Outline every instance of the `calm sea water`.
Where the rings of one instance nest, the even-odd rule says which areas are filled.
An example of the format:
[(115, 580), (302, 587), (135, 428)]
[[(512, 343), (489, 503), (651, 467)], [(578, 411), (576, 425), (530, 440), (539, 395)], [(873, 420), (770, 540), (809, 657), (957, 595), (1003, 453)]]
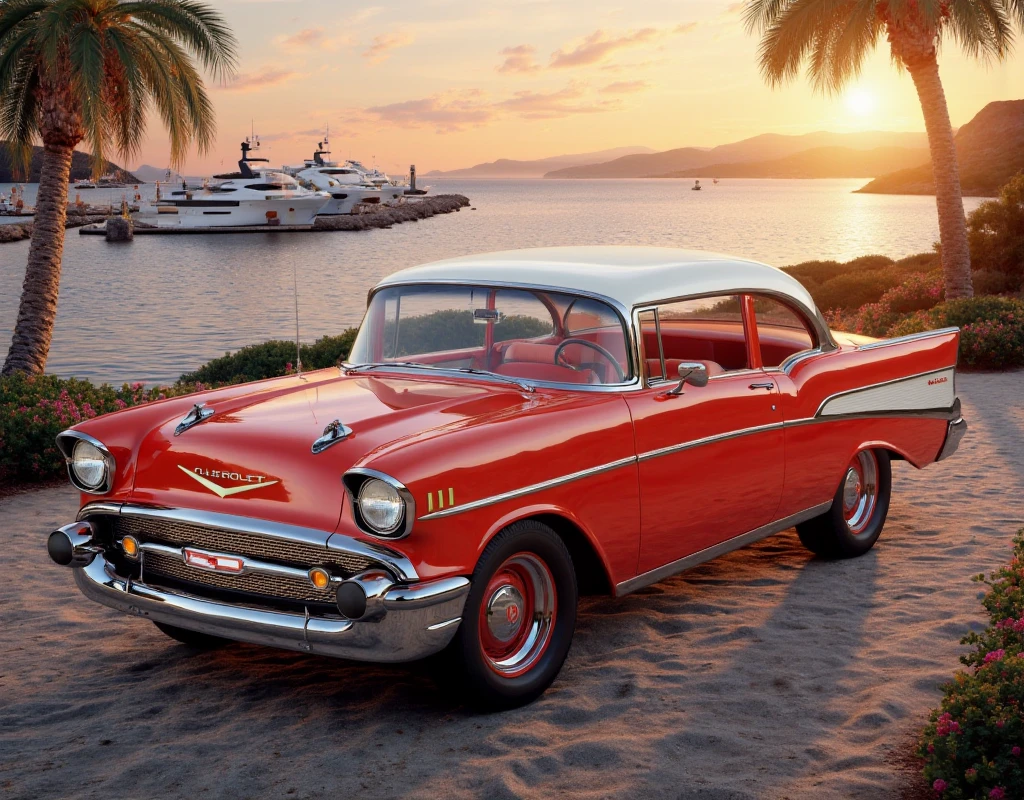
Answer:
[[(139, 237), (132, 243), (114, 244), (69, 230), (65, 248), (58, 316), (47, 370), (116, 384), (124, 381), (167, 382), (225, 352), (270, 338), (294, 338), (293, 270), (297, 278), (302, 341), (337, 333), (360, 321), (368, 289), (388, 273), (423, 262), (470, 253), (538, 246), (597, 244), (659, 245), (728, 252), (781, 266), (812, 259), (849, 259), (874, 252), (899, 257), (927, 250), (938, 237), (934, 198), (853, 194), (861, 180), (729, 180), (695, 193), (685, 181), (635, 180), (627, 181), (435, 181), (432, 191), (465, 193), (475, 209), (383, 230), (354, 233), (284, 233)], [(0, 244), (0, 353), (6, 352), (15, 317), (29, 243)], [(94, 190), (81, 193), (90, 202), (120, 202), (120, 190)], [(981, 201), (968, 199), (968, 212)]]

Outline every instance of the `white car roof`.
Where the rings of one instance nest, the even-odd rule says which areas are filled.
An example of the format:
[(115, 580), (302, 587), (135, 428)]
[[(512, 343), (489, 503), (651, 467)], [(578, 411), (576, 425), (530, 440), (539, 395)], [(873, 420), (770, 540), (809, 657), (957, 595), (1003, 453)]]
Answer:
[(398, 284), (421, 283), (447, 283), (521, 285), (577, 293), (599, 295), (613, 300), (624, 310), (672, 298), (744, 291), (761, 291), (788, 298), (824, 324), (811, 296), (799, 282), (781, 270), (755, 261), (714, 253), (662, 247), (587, 246), (536, 248), (479, 254), (438, 261), (399, 271), (382, 280), (377, 288)]

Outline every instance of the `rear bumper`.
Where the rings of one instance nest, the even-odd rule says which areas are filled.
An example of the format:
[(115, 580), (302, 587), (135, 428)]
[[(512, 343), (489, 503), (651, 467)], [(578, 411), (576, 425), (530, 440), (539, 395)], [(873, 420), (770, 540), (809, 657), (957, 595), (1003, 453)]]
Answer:
[[(967, 431), (968, 426), (963, 417), (958, 415), (956, 419), (949, 420), (945, 440), (935, 461), (940, 461), (954, 454)], [(957, 402), (957, 410), (959, 410), (959, 402)]]
[(381, 598), (384, 614), (375, 621), (350, 620), (338, 617), (320, 617), (225, 603), (146, 584), (119, 576), (102, 553), (98, 553), (87, 566), (74, 569), (76, 584), (87, 598), (122, 612), (175, 626), (235, 640), (328, 656), (373, 662), (399, 662), (416, 660), (440, 651), (451, 641), (458, 627), (470, 582), (465, 578), (459, 577), (408, 585), (394, 585)]

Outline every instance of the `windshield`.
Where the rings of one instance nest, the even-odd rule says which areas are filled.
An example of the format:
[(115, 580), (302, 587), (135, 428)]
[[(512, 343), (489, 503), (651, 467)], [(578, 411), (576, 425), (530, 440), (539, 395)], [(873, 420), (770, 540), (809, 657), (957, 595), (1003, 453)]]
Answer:
[(474, 286), (392, 286), (374, 294), (347, 362), (353, 365), (400, 363), (431, 368), (486, 371), (513, 378), (549, 382), (583, 384), (615, 384), (627, 382), (632, 376), (623, 321), (609, 305), (593, 299), (554, 292)]

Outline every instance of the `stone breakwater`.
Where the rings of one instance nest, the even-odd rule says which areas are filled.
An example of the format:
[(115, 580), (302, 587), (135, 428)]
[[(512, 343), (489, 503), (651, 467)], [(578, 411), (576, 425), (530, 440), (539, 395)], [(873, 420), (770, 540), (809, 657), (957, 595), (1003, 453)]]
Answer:
[[(0, 244), (19, 241), (31, 238), (33, 227), (32, 221), (21, 224), (0, 225)], [(68, 213), (65, 228), (75, 228), (90, 224), (102, 222), (107, 218), (108, 214), (84, 214)]]
[(318, 217), (312, 227), (312, 231), (359, 231), (377, 228), (389, 228), (394, 225), (428, 218), (436, 215), (457, 212), (462, 208), (470, 205), (469, 199), (463, 195), (453, 194), (446, 194), (414, 200), (395, 206), (381, 206), (361, 214)]

